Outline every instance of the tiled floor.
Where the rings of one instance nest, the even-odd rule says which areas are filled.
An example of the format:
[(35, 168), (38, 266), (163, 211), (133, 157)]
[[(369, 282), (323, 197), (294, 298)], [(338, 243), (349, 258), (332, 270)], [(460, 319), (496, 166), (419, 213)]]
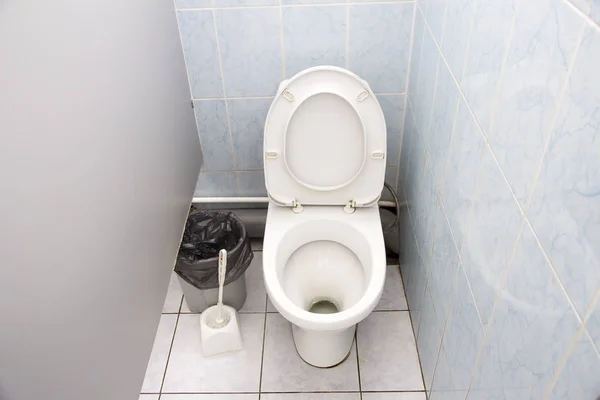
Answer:
[(172, 278), (142, 390), (141, 400), (313, 400), (425, 400), (422, 377), (405, 297), (398, 267), (388, 265), (386, 283), (381, 301), (372, 314), (358, 325), (355, 343), (347, 360), (334, 368), (322, 369), (311, 367), (300, 359), (295, 350), (289, 322), (279, 315), (268, 301), (262, 278), (261, 252), (255, 252), (255, 257), (246, 274), (248, 295), (245, 305), (239, 312), (244, 347), (242, 351), (204, 358), (201, 353), (199, 315), (189, 312), (176, 277)]

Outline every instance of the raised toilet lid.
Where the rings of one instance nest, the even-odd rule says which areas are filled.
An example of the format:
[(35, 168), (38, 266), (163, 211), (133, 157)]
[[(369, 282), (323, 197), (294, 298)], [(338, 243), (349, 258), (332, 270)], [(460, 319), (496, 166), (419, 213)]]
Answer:
[(358, 207), (371, 205), (379, 199), (384, 183), (386, 160), (386, 128), (383, 113), (377, 100), (367, 83), (354, 74), (342, 68), (328, 66), (310, 68), (281, 83), (266, 120), (264, 134), (264, 166), (266, 187), (271, 199), (282, 205), (290, 205), (296, 202), (302, 205), (345, 205), (353, 200)]

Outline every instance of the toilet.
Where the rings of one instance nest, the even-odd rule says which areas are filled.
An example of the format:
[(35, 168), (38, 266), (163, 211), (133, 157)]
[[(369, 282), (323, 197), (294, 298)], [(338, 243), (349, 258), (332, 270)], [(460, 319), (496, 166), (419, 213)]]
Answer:
[(350, 353), (357, 324), (368, 316), (380, 299), (385, 280), (386, 258), (378, 202), (384, 183), (386, 160), (386, 125), (381, 108), (368, 83), (346, 69), (329, 66), (308, 68), (280, 84), (266, 119), (264, 133), (264, 172), (269, 201), (263, 248), (263, 268), (265, 284), (270, 300), (279, 313), (291, 323), (294, 342), (298, 353), (303, 360), (316, 367), (331, 367), (343, 362)]

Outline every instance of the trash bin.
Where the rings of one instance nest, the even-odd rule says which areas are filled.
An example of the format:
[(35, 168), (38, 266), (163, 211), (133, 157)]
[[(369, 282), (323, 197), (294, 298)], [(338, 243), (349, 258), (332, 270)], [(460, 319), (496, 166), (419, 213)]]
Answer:
[(239, 310), (244, 304), (246, 297), (246, 287), (244, 274), (252, 259), (253, 255), (244, 225), (240, 219), (232, 213), (227, 212), (195, 210), (191, 212), (187, 220), (175, 268), (189, 309), (193, 312), (200, 312), (217, 303), (218, 295), (218, 256), (221, 249), (227, 249), (227, 267), (223, 298), (223, 302)]

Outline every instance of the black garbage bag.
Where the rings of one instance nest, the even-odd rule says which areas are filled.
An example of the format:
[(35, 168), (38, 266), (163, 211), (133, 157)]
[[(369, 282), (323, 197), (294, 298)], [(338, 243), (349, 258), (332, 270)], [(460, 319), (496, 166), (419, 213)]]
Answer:
[(249, 239), (247, 235), (245, 227), (240, 219), (232, 213), (196, 210), (191, 213), (187, 220), (175, 267), (176, 273), (187, 282), (199, 289), (212, 289), (218, 287), (218, 256), (221, 249), (227, 249), (227, 262), (225, 284), (236, 281), (247, 269), (253, 257)]

